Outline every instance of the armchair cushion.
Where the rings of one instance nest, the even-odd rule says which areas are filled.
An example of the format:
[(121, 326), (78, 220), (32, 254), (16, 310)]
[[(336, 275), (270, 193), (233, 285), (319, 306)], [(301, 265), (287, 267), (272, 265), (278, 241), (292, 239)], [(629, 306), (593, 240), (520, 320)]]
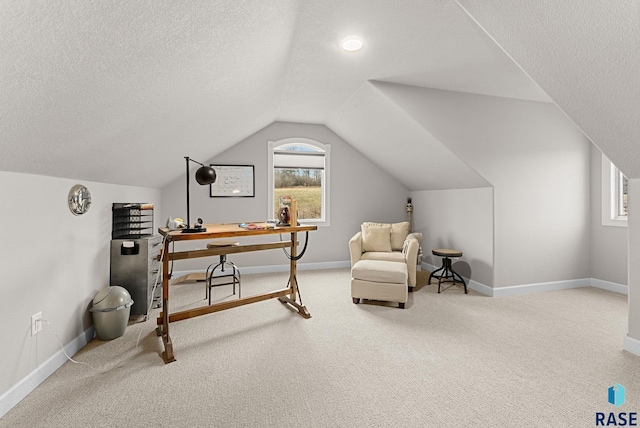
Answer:
[(404, 243), (409, 233), (409, 221), (404, 221), (406, 222), (394, 223), (391, 224), (391, 243), (392, 251), (402, 251)]
[(362, 237), (362, 251), (390, 252), (392, 251), (391, 242), (391, 224), (386, 224), (374, 223), (370, 222), (366, 222), (361, 225)]
[(352, 269), (352, 277), (360, 280), (381, 283), (385, 283), (400, 284), (404, 285), (406, 291), (407, 279), (407, 269), (406, 264), (379, 260), (361, 260), (354, 265)]
[(395, 252), (368, 252), (362, 253), (361, 260), (374, 260), (385, 261), (406, 263), (406, 259), (405, 254), (399, 252), (393, 251)]

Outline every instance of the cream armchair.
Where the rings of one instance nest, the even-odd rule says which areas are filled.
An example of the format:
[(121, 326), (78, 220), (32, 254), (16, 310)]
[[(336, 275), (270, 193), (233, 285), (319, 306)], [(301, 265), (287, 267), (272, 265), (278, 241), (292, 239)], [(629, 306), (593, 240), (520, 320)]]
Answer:
[(378, 260), (405, 263), (407, 268), (409, 292), (416, 286), (416, 275), (418, 258), (422, 237), (422, 233), (409, 233), (409, 222), (393, 223), (380, 223), (364, 222), (361, 227), (361, 231), (357, 232), (349, 241), (351, 268), (360, 260)]

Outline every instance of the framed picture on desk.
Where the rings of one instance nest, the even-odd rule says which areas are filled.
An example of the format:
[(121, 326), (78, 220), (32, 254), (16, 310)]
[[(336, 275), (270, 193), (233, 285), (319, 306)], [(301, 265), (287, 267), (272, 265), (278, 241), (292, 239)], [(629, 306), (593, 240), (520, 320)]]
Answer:
[(217, 177), (215, 182), (210, 185), (210, 197), (255, 197), (254, 190), (255, 186), (254, 165), (221, 165), (211, 164), (210, 166), (216, 171)]

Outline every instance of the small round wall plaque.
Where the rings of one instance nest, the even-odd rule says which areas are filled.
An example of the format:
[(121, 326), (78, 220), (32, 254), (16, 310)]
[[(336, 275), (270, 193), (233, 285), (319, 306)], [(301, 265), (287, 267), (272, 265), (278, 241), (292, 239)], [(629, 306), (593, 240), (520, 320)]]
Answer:
[(74, 215), (81, 215), (85, 213), (89, 210), (91, 203), (91, 195), (88, 189), (84, 185), (77, 184), (72, 187), (69, 193), (68, 200), (68, 204), (71, 211)]

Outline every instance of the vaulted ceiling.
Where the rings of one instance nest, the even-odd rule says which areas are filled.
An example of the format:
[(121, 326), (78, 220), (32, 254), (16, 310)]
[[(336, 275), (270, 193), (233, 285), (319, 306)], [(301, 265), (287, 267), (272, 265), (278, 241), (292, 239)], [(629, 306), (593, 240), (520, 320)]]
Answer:
[[(275, 121), (324, 124), (390, 172), (413, 191), (438, 187), (438, 165), (456, 165), (460, 181), (446, 183), (451, 187), (480, 187), (487, 183), (378, 90), (377, 83), (410, 85), (545, 102), (554, 101), (597, 143), (599, 138), (615, 157), (627, 157), (609, 132), (625, 122), (623, 146), (637, 142), (639, 121), (632, 125), (627, 122), (638, 114), (638, 46), (639, 30), (631, 23), (638, 4), (629, 0), (596, 30), (607, 37), (584, 65), (580, 60), (594, 40), (578, 32), (571, 40), (555, 26), (571, 27), (574, 11), (566, 0), (551, 17), (545, 13), (557, 3), (531, 0), (523, 2), (525, 13), (504, 2), (421, 0), (399, 2), (392, 0), (308, 0), (128, 1), (3, 0), (0, 4), (0, 170), (158, 188), (182, 174), (182, 156), (207, 160)], [(426, 174), (417, 156), (390, 155), (390, 146), (417, 153), (428, 152), (433, 166)], [(364, 40), (363, 50), (348, 54), (339, 47), (342, 40), (353, 33)], [(593, 116), (612, 107), (622, 116), (607, 120), (605, 128), (592, 125)], [(611, 36), (618, 14), (631, 13), (624, 23), (630, 39)], [(630, 50), (622, 71), (611, 65), (625, 49)], [(578, 16), (585, 25), (599, 16), (582, 11)], [(602, 82), (602, 88), (592, 92), (577, 86)], [(618, 102), (607, 98), (607, 84), (614, 88)], [(633, 86), (616, 80), (636, 76)], [(603, 7), (591, 1), (589, 5), (599, 13)], [(620, 167), (636, 172), (630, 162)], [(613, 67), (617, 73), (600, 75)], [(582, 104), (597, 102), (594, 109)], [(573, 45), (586, 46), (584, 53)], [(572, 63), (563, 68), (562, 59)]]
[(538, 84), (582, 131), (596, 145), (629, 177), (640, 178), (640, 3), (636, 0), (623, 0), (612, 2), (593, 0), (586, 1), (566, 0), (522, 0), (515, 3), (510, 0), (457, 0), (461, 5), (498, 45)]

